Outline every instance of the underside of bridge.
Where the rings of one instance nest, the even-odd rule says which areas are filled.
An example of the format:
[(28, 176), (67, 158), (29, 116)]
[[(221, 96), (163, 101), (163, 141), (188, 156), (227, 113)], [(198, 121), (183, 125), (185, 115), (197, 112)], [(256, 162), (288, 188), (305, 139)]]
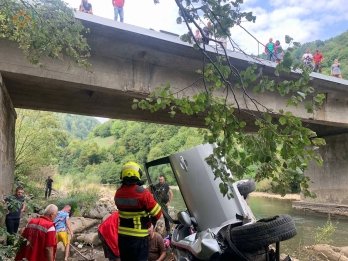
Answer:
[[(82, 84), (62, 82), (55, 80), (46, 80), (33, 76), (16, 75), (12, 73), (2, 73), (3, 80), (6, 85), (13, 104), (17, 108), (23, 108), (77, 114), (110, 118), (130, 120), (196, 127), (204, 127), (204, 115), (187, 116), (179, 113), (172, 119), (167, 112), (163, 112), (151, 113), (147, 111), (137, 110), (132, 110), (133, 98), (144, 98), (148, 95), (137, 92), (119, 91), (99, 88), (95, 89), (89, 87)], [(331, 126), (324, 123), (306, 121), (304, 125), (316, 131), (318, 135), (323, 137), (337, 134), (348, 133), (348, 128), (344, 128), (336, 126)], [(254, 131), (253, 120), (248, 113), (241, 111), (238, 116), (248, 122), (248, 131)]]

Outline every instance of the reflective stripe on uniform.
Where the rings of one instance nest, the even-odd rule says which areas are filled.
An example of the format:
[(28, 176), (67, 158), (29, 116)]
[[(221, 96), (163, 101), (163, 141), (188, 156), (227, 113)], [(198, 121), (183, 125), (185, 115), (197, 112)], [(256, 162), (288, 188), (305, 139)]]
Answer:
[(123, 211), (119, 210), (119, 216), (122, 218), (131, 218), (140, 217), (144, 217), (148, 216), (148, 212), (147, 214), (146, 211), (130, 212)]
[(41, 231), (45, 233), (49, 232), (48, 231), (48, 229), (42, 226), (35, 224), (28, 224), (27, 227), (28, 228), (36, 229)]
[(139, 217), (134, 217), (133, 220), (135, 230), (136, 229), (141, 229), (141, 218)]
[(157, 202), (156, 205), (154, 207), (149, 213), (151, 216), (156, 216), (161, 210), (161, 208), (159, 204)]
[(132, 236), (137, 237), (145, 237), (149, 235), (148, 230), (149, 229), (138, 229), (125, 227), (119, 226), (119, 228), (118, 233), (124, 235)]
[(138, 199), (132, 198), (116, 198), (115, 201), (116, 205), (129, 206), (138, 206), (139, 202)]

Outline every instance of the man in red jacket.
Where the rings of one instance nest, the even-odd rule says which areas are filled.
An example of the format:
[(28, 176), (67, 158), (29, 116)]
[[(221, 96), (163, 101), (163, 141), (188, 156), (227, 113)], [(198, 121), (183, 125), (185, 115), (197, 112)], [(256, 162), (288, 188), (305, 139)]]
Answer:
[(118, 235), (120, 254), (121, 260), (142, 261), (148, 261), (148, 229), (151, 225), (151, 219), (158, 220), (161, 215), (161, 208), (155, 200), (149, 190), (145, 189), (140, 185), (141, 183), (142, 170), (138, 164), (134, 162), (127, 162), (122, 168), (121, 174), (122, 186), (116, 191), (115, 198), (115, 203), (119, 211), (119, 221), (120, 219)]
[(16, 261), (20, 261), (24, 260), (29, 261), (54, 261), (57, 243), (56, 238), (56, 232), (54, 224), (54, 220), (57, 215), (58, 209), (57, 205), (49, 204), (44, 211), (44, 215), (37, 218), (31, 219), (23, 231), (22, 235), (26, 240), (19, 250), (15, 258)]
[(317, 49), (313, 56), (313, 60), (315, 65), (314, 67), (314, 71), (320, 73), (321, 73), (321, 65), (323, 61), (324, 58), (323, 57), (322, 53)]
[(124, 20), (124, 11), (123, 9), (124, 5), (124, 1), (126, 0), (112, 0), (112, 2), (114, 9), (114, 20), (117, 21), (118, 19), (118, 14), (120, 17), (120, 22), (123, 22)]
[(120, 261), (119, 255), (118, 238), (119, 214), (117, 211), (113, 213), (110, 216), (102, 222), (98, 228), (98, 234), (103, 246), (104, 253), (105, 257), (109, 259), (109, 261)]

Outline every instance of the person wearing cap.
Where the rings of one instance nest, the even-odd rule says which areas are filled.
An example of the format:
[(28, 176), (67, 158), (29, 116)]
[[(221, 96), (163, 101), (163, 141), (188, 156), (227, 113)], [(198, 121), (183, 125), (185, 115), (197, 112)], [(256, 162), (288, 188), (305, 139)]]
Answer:
[(144, 261), (148, 260), (148, 230), (151, 225), (152, 220), (158, 220), (161, 215), (161, 208), (154, 198), (150, 191), (142, 187), (141, 178), (143, 173), (139, 164), (132, 162), (128, 162), (122, 166), (121, 175), (122, 186), (116, 191), (115, 198), (115, 203), (119, 212), (119, 218), (118, 241), (121, 260)]

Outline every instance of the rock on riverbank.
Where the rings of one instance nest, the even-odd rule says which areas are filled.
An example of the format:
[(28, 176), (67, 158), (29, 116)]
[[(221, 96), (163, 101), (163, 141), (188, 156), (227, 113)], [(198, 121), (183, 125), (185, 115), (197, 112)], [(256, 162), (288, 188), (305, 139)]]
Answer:
[(348, 261), (348, 246), (344, 247), (337, 247), (325, 244), (317, 244), (319, 245), (308, 246), (310, 247), (305, 247), (305, 251), (307, 255), (307, 259), (302, 259), (304, 260), (319, 261)]

